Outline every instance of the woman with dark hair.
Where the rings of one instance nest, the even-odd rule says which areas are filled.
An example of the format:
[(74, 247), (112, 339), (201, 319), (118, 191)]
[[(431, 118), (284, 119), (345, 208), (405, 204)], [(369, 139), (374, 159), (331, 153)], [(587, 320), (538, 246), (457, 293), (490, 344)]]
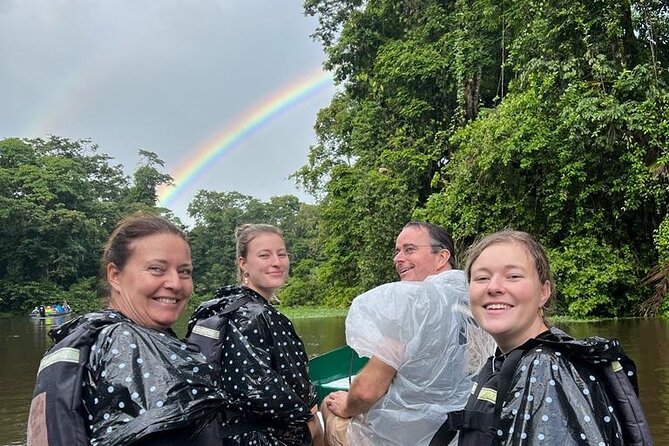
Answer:
[(215, 434), (220, 440), (217, 444), (228, 445), (253, 445), (304, 446), (314, 444), (319, 445), (322, 437), (322, 429), (315, 414), (317, 410), (317, 395), (307, 373), (308, 358), (302, 342), (288, 319), (270, 304), (276, 300), (275, 291), (284, 285), (289, 271), (289, 259), (282, 233), (277, 227), (264, 224), (249, 224), (238, 227), (235, 234), (237, 241), (238, 285), (221, 287), (213, 300), (206, 302), (195, 311), (189, 324), (188, 340), (200, 346), (212, 365), (219, 371), (223, 390), (227, 397), (224, 420)]
[(553, 445), (652, 445), (645, 417), (637, 396), (635, 364), (624, 353), (618, 341), (594, 337), (577, 341), (545, 320), (544, 313), (553, 298), (554, 286), (548, 259), (543, 247), (530, 235), (521, 231), (504, 230), (485, 237), (470, 248), (466, 270), (469, 281), (470, 307), (475, 318), (483, 329), (492, 335), (498, 346), (497, 354), (490, 358), (479, 374), (464, 412), (464, 421), (458, 444), (464, 446), (540, 444)]
[(216, 377), (201, 353), (178, 340), (170, 327), (182, 313), (193, 290), (191, 254), (186, 237), (180, 229), (164, 218), (150, 215), (136, 214), (121, 221), (106, 243), (102, 259), (102, 267), (108, 290), (107, 310), (86, 314), (51, 332), (56, 343), (47, 353), (40, 365), (29, 418), (28, 445), (72, 446), (81, 445), (176, 445), (191, 444), (193, 438), (215, 415), (221, 399), (216, 389)]

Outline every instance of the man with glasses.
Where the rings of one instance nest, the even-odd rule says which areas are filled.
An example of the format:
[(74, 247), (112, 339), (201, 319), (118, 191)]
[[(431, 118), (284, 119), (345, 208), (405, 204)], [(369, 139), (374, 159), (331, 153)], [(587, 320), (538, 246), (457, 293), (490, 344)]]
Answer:
[(455, 251), (452, 239), (445, 229), (432, 223), (412, 221), (405, 226), (396, 239), (394, 262), (397, 273), (402, 281), (423, 281), (429, 276), (438, 274), (455, 268)]
[(455, 268), (455, 253), (453, 241), (445, 229), (430, 223), (413, 221), (404, 226), (396, 240), (394, 262), (401, 281), (383, 285), (360, 295), (353, 301), (346, 320), (347, 342), (359, 355), (369, 357), (369, 361), (353, 380), (349, 391), (334, 392), (326, 397), (321, 407), (326, 426), (326, 442), (329, 446), (352, 445), (427, 445), (437, 430), (446, 419), (446, 414), (464, 407), (472, 386), (471, 378), (492, 351), (491, 339), (477, 326), (468, 309), (467, 285), (464, 273)]

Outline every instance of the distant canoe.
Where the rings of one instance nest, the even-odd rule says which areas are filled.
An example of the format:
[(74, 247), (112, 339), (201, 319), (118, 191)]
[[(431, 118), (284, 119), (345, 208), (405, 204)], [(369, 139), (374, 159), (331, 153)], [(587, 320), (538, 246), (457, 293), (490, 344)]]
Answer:
[(63, 316), (71, 313), (72, 311), (67, 302), (62, 304), (41, 305), (33, 309), (28, 315), (32, 318), (51, 318)]

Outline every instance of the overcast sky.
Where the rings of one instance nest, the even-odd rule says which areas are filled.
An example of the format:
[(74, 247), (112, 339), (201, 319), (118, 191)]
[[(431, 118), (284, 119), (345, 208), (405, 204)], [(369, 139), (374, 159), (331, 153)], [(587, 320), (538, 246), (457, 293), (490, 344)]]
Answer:
[[(154, 151), (165, 163), (165, 173), (174, 174), (215, 136), (261, 103), (321, 67), (324, 57), (321, 46), (310, 38), (315, 28), (315, 19), (303, 15), (301, 0), (0, 0), (0, 137), (46, 137), (51, 134), (74, 139), (89, 138), (131, 174), (139, 161), (138, 149)], [(214, 164), (189, 187), (177, 194), (170, 207), (179, 217), (186, 218), (186, 206), (199, 189), (240, 192), (264, 200), (276, 195), (293, 194), (308, 202), (314, 201), (286, 177), (305, 164), (309, 146), (315, 142), (313, 127), (318, 110), (329, 103), (335, 90), (331, 82), (257, 130)]]

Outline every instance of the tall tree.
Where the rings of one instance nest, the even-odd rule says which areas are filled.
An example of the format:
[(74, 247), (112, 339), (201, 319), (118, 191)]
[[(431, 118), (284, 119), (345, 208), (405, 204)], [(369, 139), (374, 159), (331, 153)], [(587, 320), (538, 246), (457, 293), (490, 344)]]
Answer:
[[(138, 208), (154, 210), (153, 203), (134, 202), (136, 187), (124, 176), (122, 166), (111, 164), (112, 157), (98, 152), (98, 147), (87, 140), (75, 141), (55, 136), (45, 139), (5, 139), (0, 141), (0, 275), (0, 311), (20, 311), (38, 304), (67, 299), (80, 310), (95, 306), (95, 280), (99, 271), (99, 258), (103, 243), (120, 217)], [(163, 163), (154, 155), (149, 161), (158, 164)], [(134, 177), (142, 178), (141, 172)]]
[(135, 203), (151, 207), (155, 207), (157, 200), (157, 188), (162, 185), (173, 185), (173, 178), (168, 174), (163, 173), (160, 169), (164, 168), (164, 163), (155, 152), (139, 149), (140, 160), (140, 164), (135, 170), (133, 174), (134, 184), (130, 190), (129, 201)]
[[(494, 19), (497, 8), (487, 2), (400, 1), (380, 0), (366, 2), (346, 1), (309, 0), (304, 4), (307, 13), (317, 16), (320, 24), (314, 36), (323, 43), (328, 56), (325, 66), (333, 70), (343, 89), (319, 115), (316, 127), (319, 143), (311, 148), (308, 163), (295, 174), (306, 188), (323, 199), (321, 206), (323, 247), (328, 260), (320, 269), (326, 283), (333, 284), (323, 298), (332, 304), (345, 305), (358, 293), (378, 284), (395, 278), (391, 260), (393, 241), (402, 226), (410, 219), (414, 209), (423, 205), (431, 194), (439, 190), (438, 173), (453, 155), (447, 139), (456, 128), (476, 117), (480, 104), (493, 104), (499, 97), (499, 35)], [(477, 9), (471, 12), (471, 2)]]

